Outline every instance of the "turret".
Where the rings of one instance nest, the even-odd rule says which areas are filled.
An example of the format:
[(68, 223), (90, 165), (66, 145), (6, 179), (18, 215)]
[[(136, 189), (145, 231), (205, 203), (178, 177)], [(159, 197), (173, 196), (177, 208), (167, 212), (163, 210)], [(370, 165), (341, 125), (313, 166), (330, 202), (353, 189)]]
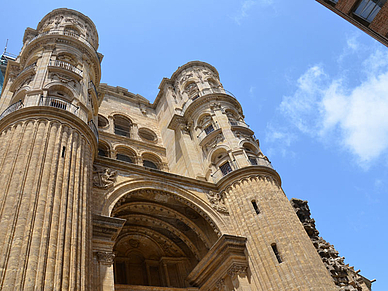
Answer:
[(78, 12), (67, 9), (56, 9), (44, 17), (36, 29), (28, 28), (25, 33), (22, 50), (16, 60), (8, 63), (1, 102), (4, 111), (0, 116), (0, 173), (2, 183), (0, 197), (1, 204), (0, 221), (0, 289), (90, 290), (90, 274), (87, 270), (91, 260), (91, 217), (89, 204), (91, 191), (92, 164), (97, 152), (98, 133), (94, 124), (97, 120), (98, 105), (100, 101), (96, 88), (100, 81), (100, 62), (103, 55), (97, 54), (98, 38), (96, 28), (90, 19)]

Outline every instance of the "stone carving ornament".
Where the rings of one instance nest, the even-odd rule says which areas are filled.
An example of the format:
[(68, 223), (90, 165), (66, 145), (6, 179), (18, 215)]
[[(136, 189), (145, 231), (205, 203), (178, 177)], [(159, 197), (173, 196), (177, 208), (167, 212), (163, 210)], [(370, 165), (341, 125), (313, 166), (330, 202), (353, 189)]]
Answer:
[(98, 187), (96, 188), (106, 189), (112, 187), (116, 181), (117, 175), (118, 175), (117, 171), (115, 171), (109, 168), (106, 168), (94, 166), (93, 177), (93, 186)]
[(97, 258), (100, 263), (104, 265), (112, 265), (114, 262), (115, 254), (112, 252), (97, 252)]
[(211, 141), (204, 145), (204, 148), (206, 152), (209, 152), (211, 149), (216, 147), (218, 143), (221, 143), (224, 139), (224, 137), (222, 133), (219, 133), (218, 135), (214, 137)]
[(238, 275), (246, 275), (248, 267), (245, 265), (240, 265), (234, 264), (227, 272), (231, 279)]
[(213, 208), (219, 212), (228, 214), (229, 213), (224, 201), (224, 200), (221, 194), (211, 191), (210, 190), (207, 194), (208, 199), (212, 207)]

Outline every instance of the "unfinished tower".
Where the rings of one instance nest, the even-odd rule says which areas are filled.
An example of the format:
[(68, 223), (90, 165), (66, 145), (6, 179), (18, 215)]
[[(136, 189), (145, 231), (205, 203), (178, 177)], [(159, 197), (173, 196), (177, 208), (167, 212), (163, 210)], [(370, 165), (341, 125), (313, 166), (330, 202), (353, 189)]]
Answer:
[(8, 61), (0, 103), (0, 168), (1, 181), (0, 206), (0, 289), (7, 290), (204, 290), (264, 290), (337, 290), (333, 280), (281, 187), (281, 179), (261, 150), (253, 131), (245, 122), (242, 108), (237, 99), (222, 86), (217, 69), (206, 63), (195, 60), (180, 67), (170, 77), (162, 80), (159, 93), (152, 104), (146, 99), (123, 88), (100, 84), (100, 63), (103, 55), (97, 53), (98, 39), (96, 28), (89, 18), (76, 11), (65, 9), (56, 9), (45, 16), (36, 29), (26, 29), (22, 51), (16, 59)]

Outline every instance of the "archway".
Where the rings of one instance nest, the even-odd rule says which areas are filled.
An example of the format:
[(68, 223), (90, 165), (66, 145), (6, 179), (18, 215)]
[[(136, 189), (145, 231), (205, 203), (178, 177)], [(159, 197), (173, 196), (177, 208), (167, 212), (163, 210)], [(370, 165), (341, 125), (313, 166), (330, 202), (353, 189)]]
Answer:
[(152, 189), (136, 189), (122, 196), (115, 204), (111, 212), (111, 217), (125, 219), (125, 224), (116, 240), (114, 248), (115, 257), (114, 262), (114, 276), (116, 288), (133, 285), (184, 288), (191, 286), (185, 279), (198, 263), (203, 258), (218, 239), (218, 235), (208, 220), (181, 199), (177, 199), (175, 195), (162, 190)]

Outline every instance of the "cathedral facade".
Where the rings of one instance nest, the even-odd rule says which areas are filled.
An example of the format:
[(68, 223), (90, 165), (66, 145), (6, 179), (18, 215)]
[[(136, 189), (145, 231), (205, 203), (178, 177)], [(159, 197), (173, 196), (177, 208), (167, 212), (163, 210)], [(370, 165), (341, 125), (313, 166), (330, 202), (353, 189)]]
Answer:
[(100, 83), (102, 54), (98, 52), (98, 35), (95, 25), (88, 17), (76, 11), (62, 8), (54, 10), (45, 16), (35, 29), (27, 28), (23, 40), (23, 47), (17, 59), (8, 61), (0, 103), (0, 172), (2, 187), (0, 195), (0, 290), (7, 290), (236, 290), (370, 290), (370, 282), (343, 264), (335, 251), (319, 238), (307, 206), (301, 201), (289, 201), (282, 190), (280, 177), (262, 151), (254, 133), (244, 121), (243, 109), (234, 95), (223, 88), (217, 70), (206, 62), (194, 61), (179, 67), (170, 77), (162, 80), (154, 103), (123, 88)]

